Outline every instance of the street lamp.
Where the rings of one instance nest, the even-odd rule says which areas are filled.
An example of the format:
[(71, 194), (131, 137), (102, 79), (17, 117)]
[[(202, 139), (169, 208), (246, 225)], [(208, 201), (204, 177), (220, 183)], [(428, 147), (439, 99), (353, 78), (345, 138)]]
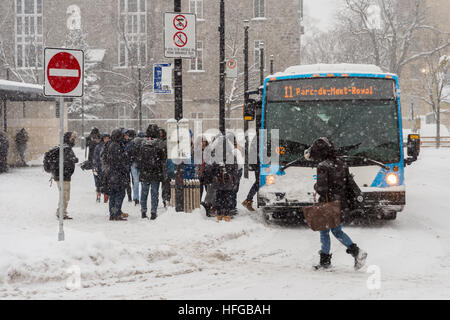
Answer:
[(260, 42), (259, 44), (260, 50), (260, 85), (262, 86), (264, 83), (264, 42)]
[[(248, 89), (249, 91), (249, 68), (248, 64), (249, 56), (249, 49), (248, 45), (249, 39), (249, 34), (250, 20), (244, 20), (244, 106), (246, 106), (248, 102), (249, 98)], [(245, 145), (245, 157), (244, 174), (244, 178), (248, 179), (249, 165), (249, 160), (248, 162), (249, 155), (249, 151), (248, 126), (249, 126), (248, 121), (244, 119), (244, 123)]]
[(270, 74), (273, 74), (274, 72), (274, 55), (271, 55), (270, 58)]

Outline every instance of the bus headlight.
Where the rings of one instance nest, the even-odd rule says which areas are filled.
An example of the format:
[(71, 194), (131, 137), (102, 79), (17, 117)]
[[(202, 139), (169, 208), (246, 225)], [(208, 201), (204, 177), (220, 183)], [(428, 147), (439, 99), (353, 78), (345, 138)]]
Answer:
[(266, 177), (266, 184), (269, 185), (274, 184), (275, 182), (275, 175), (270, 175)]
[(393, 186), (398, 184), (399, 180), (398, 176), (396, 175), (398, 174), (393, 173), (389, 173), (386, 177), (386, 181), (389, 185)]

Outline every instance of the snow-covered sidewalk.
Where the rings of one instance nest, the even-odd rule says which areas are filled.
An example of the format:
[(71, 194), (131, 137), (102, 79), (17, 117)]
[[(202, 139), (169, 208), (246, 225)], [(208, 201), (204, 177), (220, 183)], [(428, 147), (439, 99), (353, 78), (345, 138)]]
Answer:
[[(240, 207), (239, 215), (229, 223), (206, 218), (202, 210), (187, 214), (161, 208), (156, 221), (141, 220), (139, 208), (125, 201), (124, 211), (131, 215), (128, 222), (109, 222), (107, 205), (95, 203), (92, 172), (77, 168), (73, 178), (69, 211), (75, 220), (65, 222), (66, 242), (57, 242), (58, 224), (55, 215), (58, 195), (55, 183), (50, 189), (47, 175), (40, 166), (14, 170), (0, 176), (0, 299), (260, 299), (450, 299), (450, 205), (448, 201), (450, 174), (450, 150), (423, 150), (419, 161), (407, 168), (407, 207), (395, 221), (368, 226), (348, 226), (344, 228), (357, 244), (369, 253), (367, 267), (356, 273), (352, 267), (352, 259), (338, 242), (332, 239), (334, 272), (314, 272), (311, 267), (318, 259), (319, 235), (302, 226), (289, 227), (265, 224), (258, 212), (252, 214)], [(380, 270), (381, 288), (370, 290), (366, 284), (375, 278), (374, 270)], [(243, 200), (253, 181), (242, 180), (239, 203)], [(71, 288), (72, 280), (76, 278), (77, 269), (81, 272), (81, 288)]]

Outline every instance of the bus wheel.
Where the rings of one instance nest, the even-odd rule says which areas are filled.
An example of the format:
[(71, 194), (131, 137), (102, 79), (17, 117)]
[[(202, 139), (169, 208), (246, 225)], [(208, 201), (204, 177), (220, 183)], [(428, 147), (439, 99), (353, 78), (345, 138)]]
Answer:
[(397, 212), (395, 211), (389, 211), (391, 212), (386, 212), (384, 215), (384, 220), (396, 220), (397, 214)]

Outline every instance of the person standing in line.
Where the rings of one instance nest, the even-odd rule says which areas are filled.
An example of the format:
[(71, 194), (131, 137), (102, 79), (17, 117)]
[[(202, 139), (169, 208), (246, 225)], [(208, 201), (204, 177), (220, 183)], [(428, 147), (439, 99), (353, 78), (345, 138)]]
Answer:
[[(56, 217), (59, 218), (60, 207), (63, 206), (63, 215), (65, 220), (69, 220), (74, 219), (69, 216), (67, 210), (70, 199), (71, 183), (71, 178), (75, 170), (75, 165), (79, 160), (75, 155), (72, 149), (74, 147), (77, 134), (74, 132), (65, 132), (63, 139), (63, 179), (62, 183), (64, 184), (63, 197), (63, 201), (62, 205), (59, 201), (57, 212), (56, 210)], [(61, 181), (59, 174), (59, 151), (58, 151), (54, 166), (52, 172), (53, 178), (56, 182), (59, 190)]]
[(157, 211), (159, 199), (159, 187), (164, 177), (164, 165), (167, 160), (167, 154), (165, 154), (163, 142), (159, 139), (160, 135), (159, 134), (157, 124), (150, 124), (147, 129), (147, 140), (142, 145), (139, 151), (140, 171), (140, 180), (142, 183), (141, 202), (140, 200), (141, 208), (141, 215), (143, 219), (147, 219), (147, 202), (149, 190), (151, 194), (151, 220), (157, 219)]
[(129, 183), (129, 160), (123, 145), (123, 134), (121, 129), (114, 129), (111, 135), (111, 140), (107, 152), (107, 159), (108, 167), (107, 180), (109, 192), (109, 203), (110, 221), (127, 221), (122, 211), (122, 206), (125, 195), (126, 188)]
[(29, 139), (29, 137), (27, 132), (24, 127), (16, 134), (15, 138), (16, 148), (20, 159), (19, 166), (24, 167), (28, 166), (26, 163), (25, 158), (25, 154), (27, 147), (27, 143)]
[(234, 142), (234, 146), (233, 153), (235, 160), (236, 158), (238, 172), (237, 170), (237, 180), (235, 184), (233, 189), (232, 200), (232, 213), (233, 215), (237, 214), (237, 196), (239, 191), (240, 183), (241, 178), (243, 173), (243, 169), (244, 159), (242, 149), (239, 145), (236, 138), (233, 135)]
[[(171, 196), (171, 189), (170, 185), (171, 177), (169, 173), (168, 163), (168, 159), (164, 162), (163, 173), (163, 178), (161, 190), (163, 203), (165, 209), (170, 202)], [(160, 127), (159, 132), (159, 137), (162, 143), (163, 151), (167, 158), (167, 134), (165, 129), (161, 128)]]
[(126, 151), (129, 157), (130, 157), (131, 165), (132, 190), (132, 195), (135, 206), (139, 205), (140, 194), (139, 189), (140, 183), (139, 179), (140, 173), (140, 166), (138, 156), (139, 150), (142, 144), (146, 139), (144, 133), (141, 132), (135, 137), (127, 144)]
[[(123, 129), (124, 138), (123, 141), (125, 151), (128, 153), (128, 148), (127, 148), (130, 142), (134, 139), (136, 135), (134, 130), (132, 129)], [(126, 193), (128, 198), (128, 202), (132, 202), (132, 191), (130, 183), (129, 182), (126, 189)], [(131, 182), (130, 176), (131, 174), (131, 167), (132, 163), (130, 158), (129, 156), (130, 161), (129, 168), (128, 180)]]
[(105, 146), (108, 142), (110, 138), (110, 134), (102, 134), (101, 137), (100, 142), (96, 147), (94, 151), (93, 160), (93, 171), (95, 178), (96, 176), (97, 196), (97, 202), (101, 202), (101, 194), (103, 193), (105, 198), (107, 196), (104, 192), (104, 180), (103, 178), (104, 172), (101, 159), (101, 154)]
[(8, 139), (5, 134), (1, 131), (0, 132), (0, 173), (7, 172), (8, 170), (7, 159), (9, 147), (9, 143)]
[[(319, 203), (338, 201), (341, 203), (341, 222), (342, 216), (348, 207), (349, 200), (347, 194), (347, 186), (352, 178), (349, 173), (349, 169), (346, 163), (337, 158), (337, 153), (335, 147), (328, 138), (322, 137), (315, 140), (311, 146), (304, 153), (305, 159), (318, 162), (317, 171), (317, 182), (314, 187), (315, 191), (320, 195)], [(335, 228), (326, 230), (320, 232), (321, 249), (319, 252), (320, 256), (320, 260), (319, 264), (315, 266), (315, 269), (328, 268), (331, 266), (330, 239), (329, 231), (347, 248), (346, 252), (354, 258), (354, 267), (356, 271), (362, 268), (367, 257), (367, 253), (358, 247), (342, 229), (342, 223)]]

